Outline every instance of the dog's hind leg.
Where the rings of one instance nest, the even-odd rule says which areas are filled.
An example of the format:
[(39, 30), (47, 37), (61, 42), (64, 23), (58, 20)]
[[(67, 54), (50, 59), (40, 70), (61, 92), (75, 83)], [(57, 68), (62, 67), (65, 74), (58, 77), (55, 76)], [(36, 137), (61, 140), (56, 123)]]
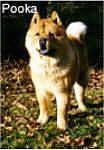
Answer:
[(77, 82), (75, 82), (73, 87), (74, 89), (75, 97), (78, 103), (78, 106), (81, 111), (86, 111), (87, 109), (83, 101), (84, 100), (85, 88), (84, 86)]

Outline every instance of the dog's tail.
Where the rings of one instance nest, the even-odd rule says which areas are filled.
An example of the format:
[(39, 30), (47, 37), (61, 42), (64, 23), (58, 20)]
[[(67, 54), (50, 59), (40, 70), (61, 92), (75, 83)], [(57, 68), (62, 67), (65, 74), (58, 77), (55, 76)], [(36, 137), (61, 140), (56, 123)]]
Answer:
[(77, 40), (78, 42), (83, 43), (83, 42), (85, 38), (85, 36), (87, 32), (87, 27), (83, 22), (77, 21), (78, 22), (74, 22), (70, 23), (66, 29), (66, 33), (69, 39)]

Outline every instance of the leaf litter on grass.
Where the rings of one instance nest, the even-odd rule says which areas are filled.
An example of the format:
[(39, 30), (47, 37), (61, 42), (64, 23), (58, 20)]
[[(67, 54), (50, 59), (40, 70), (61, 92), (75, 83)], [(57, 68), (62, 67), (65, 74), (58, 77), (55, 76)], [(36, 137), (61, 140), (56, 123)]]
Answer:
[(77, 104), (72, 94), (71, 96), (71, 103), (69, 107), (68, 116), (68, 127), (67, 131), (63, 132), (59, 131), (56, 127), (56, 106), (55, 101), (53, 101), (52, 108), (52, 115), (47, 124), (43, 126), (36, 123), (37, 118), (39, 113), (39, 108), (38, 104), (36, 100), (35, 91), (29, 75), (29, 68), (26, 61), (22, 60), (16, 61), (11, 62), (6, 61), (2, 64), (0, 80), (1, 86), (1, 121), (0, 125), (1, 131), (1, 148), (103, 148), (104, 126), (103, 113), (103, 82), (104, 84), (103, 78), (104, 74), (102, 70), (98, 70), (92, 69), (90, 73), (89, 81), (87, 89), (86, 88), (85, 102), (88, 107), (88, 113), (80, 113), (77, 108)]

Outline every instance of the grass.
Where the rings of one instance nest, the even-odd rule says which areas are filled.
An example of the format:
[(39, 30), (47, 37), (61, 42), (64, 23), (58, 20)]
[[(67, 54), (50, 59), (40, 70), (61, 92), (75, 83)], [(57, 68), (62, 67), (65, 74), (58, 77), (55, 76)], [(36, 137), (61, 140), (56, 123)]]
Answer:
[[(39, 113), (39, 109), (38, 104), (36, 100), (35, 93), (31, 80), (28, 74), (28, 69), (27, 65), (23, 62), (16, 62), (8, 64), (7, 61), (3, 66), (1, 70), (1, 75), (0, 79), (1, 83), (1, 121), (0, 125), (1, 129), (1, 138), (0, 147), (5, 149), (24, 148), (40, 149), (42, 148), (46, 149), (51, 148), (61, 148), (59, 149), (66, 148), (70, 148), (74, 149), (83, 148), (95, 148), (99, 149), (104, 148), (103, 139), (104, 135), (103, 128), (104, 128), (103, 109), (103, 88), (101, 87), (97, 88), (93, 86), (86, 89), (86, 100), (85, 102), (89, 110), (85, 113), (79, 113), (77, 108), (77, 104), (72, 94), (70, 108), (68, 111), (68, 129), (63, 132), (56, 128), (56, 105), (54, 100), (52, 106), (51, 117), (46, 125), (42, 126), (36, 123), (37, 118)], [(91, 79), (90, 82), (94, 82)]]

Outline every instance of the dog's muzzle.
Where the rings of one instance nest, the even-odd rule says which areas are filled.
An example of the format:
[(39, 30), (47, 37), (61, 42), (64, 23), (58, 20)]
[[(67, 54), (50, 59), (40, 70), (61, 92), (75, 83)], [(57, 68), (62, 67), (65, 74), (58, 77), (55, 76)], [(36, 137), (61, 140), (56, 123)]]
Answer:
[(40, 53), (43, 54), (47, 54), (49, 50), (48, 51), (47, 44), (47, 39), (46, 38), (42, 38), (39, 40), (40, 48)]
[(47, 42), (49, 42), (48, 39), (44, 38), (41, 38), (39, 41), (40, 48), (39, 53), (40, 51), (40, 54), (52, 57), (54, 57), (56, 53), (56, 50), (52, 48), (48, 45), (51, 45)]

